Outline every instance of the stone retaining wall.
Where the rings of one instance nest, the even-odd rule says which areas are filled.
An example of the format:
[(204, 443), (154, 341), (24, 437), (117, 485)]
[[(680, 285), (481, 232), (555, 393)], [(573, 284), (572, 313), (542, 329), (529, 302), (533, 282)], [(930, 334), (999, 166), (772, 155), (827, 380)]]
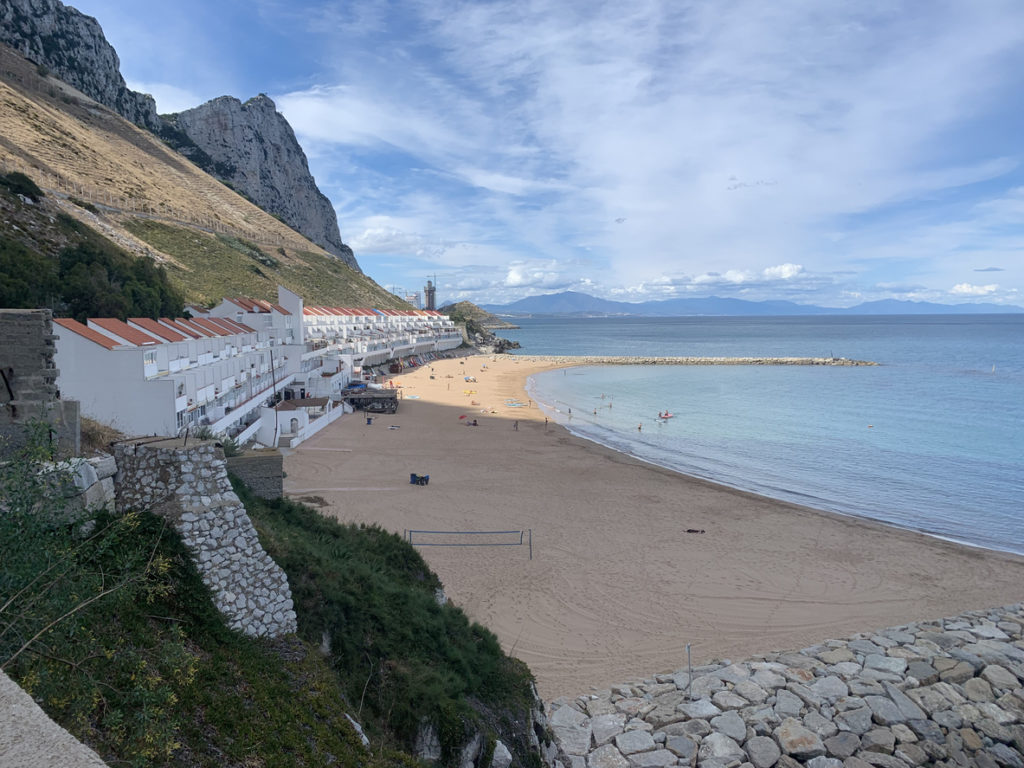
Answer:
[(275, 450), (232, 457), (227, 459), (227, 467), (228, 471), (239, 477), (254, 494), (264, 499), (273, 500), (283, 496), (283, 455)]
[(52, 332), (52, 316), (50, 310), (0, 309), (0, 450), (11, 450), (23, 445), (25, 435), (24, 424), (37, 419), (51, 424), (60, 453), (64, 455), (77, 455), (80, 446), (79, 415), (78, 401), (59, 401), (56, 385), (58, 371), (53, 363), (56, 336)]
[(972, 612), (938, 622), (921, 622), (827, 642), (798, 651), (774, 653), (736, 663), (725, 661), (693, 669), (692, 679), (686, 669), (569, 700), (552, 702), (550, 720), (562, 768), (667, 768), (671, 766), (698, 766), (702, 768), (852, 768), (915, 768), (926, 765), (947, 768), (1024, 768), (1024, 603), (990, 611)]
[(114, 446), (118, 470), (115, 480), (118, 511), (147, 508), (173, 522), (191, 552), (204, 582), (212, 589), (215, 605), (228, 619), (230, 626), (252, 636), (279, 636), (296, 631), (296, 618), (286, 575), (261, 546), (255, 529), (241, 502), (231, 488), (222, 449), (211, 441), (188, 441), (168, 438), (125, 441)]

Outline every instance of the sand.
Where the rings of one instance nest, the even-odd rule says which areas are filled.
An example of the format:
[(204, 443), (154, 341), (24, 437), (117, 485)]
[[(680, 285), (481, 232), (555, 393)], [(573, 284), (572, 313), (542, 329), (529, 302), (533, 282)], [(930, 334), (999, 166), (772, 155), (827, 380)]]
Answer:
[[(849, 634), (1024, 600), (1024, 558), (957, 545), (917, 533), (819, 511), (727, 488), (647, 464), (574, 436), (553, 423), (546, 425), (540, 409), (507, 407), (506, 399), (528, 400), (523, 384), (530, 373), (558, 366), (552, 361), (479, 357), (443, 361), (396, 377), (404, 396), (397, 414), (377, 417), (368, 427), (362, 414), (347, 415), (285, 457), (285, 491), (344, 521), (378, 523), (390, 530), (532, 530), (533, 560), (526, 547), (423, 547), (419, 550), (444, 582), (448, 597), (497, 634), (504, 648), (530, 665), (543, 698), (570, 696), (686, 667), (686, 644), (692, 644), (693, 664), (804, 646)], [(429, 486), (409, 485), (412, 472), (430, 475)], [(475, 417), (480, 426), (464, 426)]]

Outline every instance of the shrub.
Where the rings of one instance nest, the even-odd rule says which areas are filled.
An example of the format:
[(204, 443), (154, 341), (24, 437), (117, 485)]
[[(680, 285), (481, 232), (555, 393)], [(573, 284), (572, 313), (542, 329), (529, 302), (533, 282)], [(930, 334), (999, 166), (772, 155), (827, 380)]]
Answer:
[(37, 202), (45, 196), (43, 192), (35, 183), (32, 179), (23, 173), (14, 171), (0, 177), (0, 187), (4, 188), (13, 195), (20, 195), (33, 201)]

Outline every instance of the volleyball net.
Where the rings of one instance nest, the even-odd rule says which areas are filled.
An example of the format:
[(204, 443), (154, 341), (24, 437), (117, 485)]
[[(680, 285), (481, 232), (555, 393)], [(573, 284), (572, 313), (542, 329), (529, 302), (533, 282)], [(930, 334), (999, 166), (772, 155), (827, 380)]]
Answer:
[(405, 539), (413, 546), (480, 547), (524, 546), (528, 548), (529, 557), (532, 561), (532, 529), (518, 530), (488, 531), (446, 531), (424, 530), (405, 530)]

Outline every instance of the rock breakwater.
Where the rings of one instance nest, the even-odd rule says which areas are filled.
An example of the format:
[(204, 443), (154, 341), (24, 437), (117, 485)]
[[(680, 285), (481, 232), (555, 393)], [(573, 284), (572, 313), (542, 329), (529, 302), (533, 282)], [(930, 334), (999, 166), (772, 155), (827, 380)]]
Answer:
[[(659, 357), (637, 356), (556, 356), (530, 355), (530, 361), (562, 364), (567, 366), (584, 365), (688, 365), (692, 366), (723, 365), (744, 365), (767, 366), (795, 365), (804, 366), (877, 366), (878, 362), (856, 360), (845, 358), (819, 357)], [(516, 355), (508, 359), (516, 359)]]
[(945, 768), (1024, 768), (1024, 603), (993, 610), (972, 612), (939, 621), (919, 622), (823, 643), (796, 651), (773, 653), (735, 663), (727, 660), (551, 703), (550, 720), (562, 768), (667, 768), (678, 765), (705, 768), (870, 768), (917, 768), (924, 765)]

